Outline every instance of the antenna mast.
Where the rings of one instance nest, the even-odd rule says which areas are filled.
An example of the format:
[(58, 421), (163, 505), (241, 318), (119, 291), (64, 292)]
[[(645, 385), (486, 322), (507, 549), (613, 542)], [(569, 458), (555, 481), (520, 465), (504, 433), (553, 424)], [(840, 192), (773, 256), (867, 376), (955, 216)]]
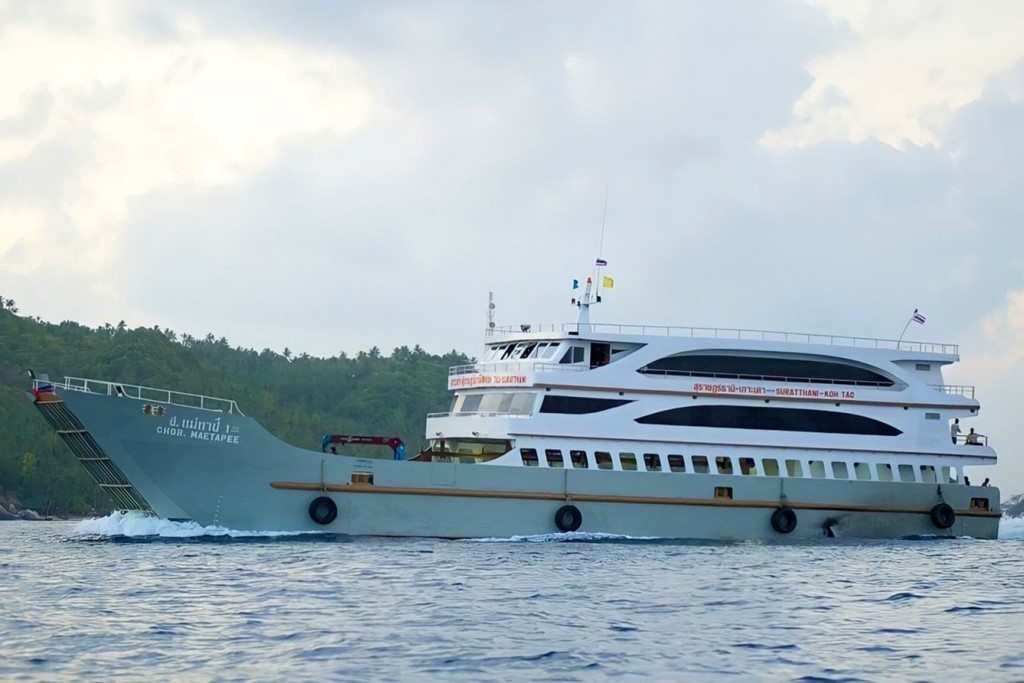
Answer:
[(495, 323), (494, 319), (495, 311), (494, 295), (493, 291), (489, 291), (489, 299), (487, 315), (488, 324), (487, 326), (486, 335), (489, 336), (493, 335), (495, 330)]

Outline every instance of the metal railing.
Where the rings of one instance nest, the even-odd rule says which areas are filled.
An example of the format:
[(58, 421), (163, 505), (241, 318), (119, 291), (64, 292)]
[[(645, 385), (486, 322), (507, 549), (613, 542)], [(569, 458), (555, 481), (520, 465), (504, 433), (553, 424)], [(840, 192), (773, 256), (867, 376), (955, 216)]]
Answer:
[(510, 373), (532, 371), (557, 371), (561, 370), (578, 371), (587, 369), (584, 364), (562, 364), (558, 363), (525, 361), (492, 361), (450, 366), (448, 374), (452, 376), (490, 372), (497, 372)]
[(988, 446), (988, 437), (989, 436), (977, 433), (963, 433), (956, 435), (956, 445), (979, 446)]
[(972, 399), (975, 399), (975, 386), (969, 385), (928, 385), (932, 388), (940, 392), (951, 395), (957, 395)]
[(647, 336), (667, 336), (740, 340), (772, 341), (821, 345), (884, 349), (952, 355), (959, 355), (959, 344), (913, 341), (878, 338), (752, 329), (681, 326), (663, 326), (605, 323), (592, 323), (581, 325), (577, 323), (553, 323), (524, 326), (504, 326), (485, 331), (488, 336), (501, 335), (520, 335), (526, 333), (548, 333), (559, 334), (576, 333), (589, 334), (594, 333)]
[(33, 385), (36, 389), (47, 384), (51, 384), (59, 389), (127, 398), (149, 402), (230, 414), (244, 415), (234, 400), (217, 397), (102, 380), (74, 377), (65, 377), (63, 381), (34, 380)]

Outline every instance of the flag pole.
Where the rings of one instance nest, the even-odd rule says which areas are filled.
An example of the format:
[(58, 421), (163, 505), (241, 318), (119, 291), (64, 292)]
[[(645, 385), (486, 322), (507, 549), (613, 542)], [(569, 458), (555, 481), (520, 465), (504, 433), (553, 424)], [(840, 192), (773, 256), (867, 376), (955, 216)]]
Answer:
[(906, 331), (911, 323), (914, 319), (914, 316), (918, 313), (918, 309), (915, 308), (912, 314), (908, 319), (902, 330), (897, 343), (897, 348), (898, 350), (902, 341)]

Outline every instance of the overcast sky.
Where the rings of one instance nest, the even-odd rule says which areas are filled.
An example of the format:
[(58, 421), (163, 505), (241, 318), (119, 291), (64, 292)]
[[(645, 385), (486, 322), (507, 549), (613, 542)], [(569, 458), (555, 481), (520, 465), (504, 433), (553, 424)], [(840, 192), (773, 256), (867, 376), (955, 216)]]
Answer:
[(0, 2), (0, 290), (30, 314), (97, 324), (117, 321), (227, 336), (233, 344), (324, 354), (417, 343), (432, 351), (479, 350), (488, 290), (496, 292), (498, 323), (569, 320), (569, 281), (585, 275), (597, 252), (605, 189), (609, 194), (604, 255), (617, 282), (595, 320), (733, 326), (895, 337), (915, 306), (929, 317), (910, 337), (962, 343), (963, 361), (946, 380), (978, 385), (983, 414), (973, 423), (991, 437), (1003, 461), (996, 482), (1024, 489), (1024, 198), (1024, 3), (913, 1), (574, 3)]

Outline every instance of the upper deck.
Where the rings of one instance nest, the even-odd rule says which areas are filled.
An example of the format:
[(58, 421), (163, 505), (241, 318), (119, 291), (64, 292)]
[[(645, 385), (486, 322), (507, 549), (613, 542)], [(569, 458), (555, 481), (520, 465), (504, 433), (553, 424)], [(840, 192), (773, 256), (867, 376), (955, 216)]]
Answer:
[(532, 338), (588, 335), (627, 337), (678, 337), (702, 339), (753, 341), (866, 349), (876, 349), (931, 354), (948, 357), (950, 362), (959, 361), (959, 345), (950, 343), (917, 341), (829, 334), (736, 328), (646, 325), (607, 323), (543, 323), (499, 327), (485, 331), (488, 343)]

